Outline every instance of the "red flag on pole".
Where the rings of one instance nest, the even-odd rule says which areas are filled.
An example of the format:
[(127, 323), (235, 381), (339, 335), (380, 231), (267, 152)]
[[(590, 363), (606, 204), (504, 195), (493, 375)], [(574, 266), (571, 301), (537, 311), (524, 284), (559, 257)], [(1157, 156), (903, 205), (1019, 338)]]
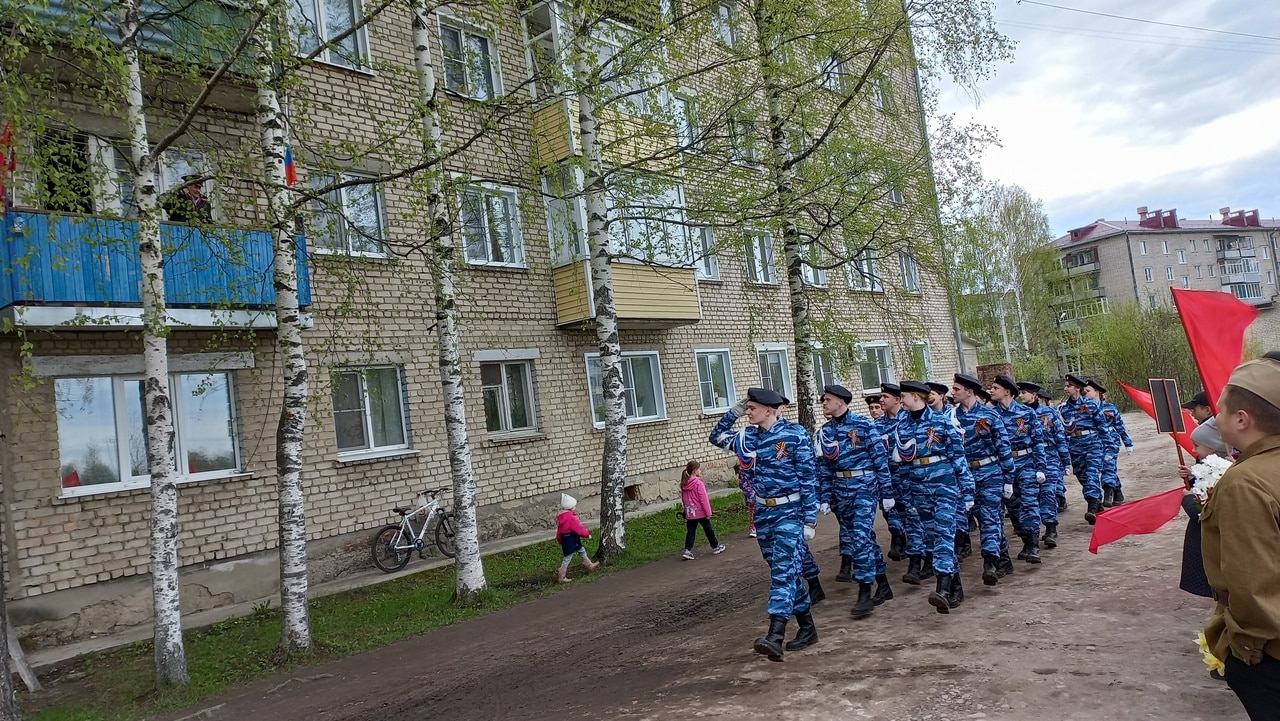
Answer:
[(1097, 554), (1099, 547), (1130, 535), (1152, 533), (1174, 519), (1181, 508), (1182, 486), (1174, 489), (1108, 509), (1097, 515), (1097, 519), (1093, 528), (1089, 549), (1091, 553)]
[[(1150, 393), (1130, 386), (1122, 382), (1117, 381), (1135, 403), (1151, 417), (1155, 418), (1154, 402)], [(1190, 438), (1190, 433), (1198, 425), (1188, 410), (1181, 409), (1185, 427), (1187, 431), (1183, 433), (1169, 433), (1183, 449), (1189, 452), (1193, 452), (1194, 445)]]
[(1217, 401), (1231, 373), (1241, 363), (1245, 330), (1259, 315), (1258, 309), (1243, 302), (1230, 293), (1217, 291), (1191, 290), (1170, 288), (1212, 409), (1217, 414)]
[(14, 146), (11, 124), (6, 122), (3, 131), (0, 135), (0, 149), (3, 149), (4, 156), (3, 161), (3, 170), (0, 170), (0, 200), (6, 212), (9, 207), (9, 200), (8, 189), (10, 177), (16, 169), (16, 154)]

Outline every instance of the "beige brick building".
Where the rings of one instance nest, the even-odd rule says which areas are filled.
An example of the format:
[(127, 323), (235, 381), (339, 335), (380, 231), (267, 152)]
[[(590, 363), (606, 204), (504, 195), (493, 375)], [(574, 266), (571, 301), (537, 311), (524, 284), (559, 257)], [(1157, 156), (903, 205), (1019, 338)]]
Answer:
[[(137, 333), (136, 242), (126, 194), (109, 173), (96, 181), (93, 202), (68, 206), (41, 194), (48, 181), (29, 171), (5, 220), (0, 313), (12, 329), (0, 337), (0, 362), (11, 382), (0, 385), (0, 460), (10, 612), (21, 633), (37, 644), (57, 643), (149, 619), (148, 492), (140, 409), (141, 343)], [(573, 143), (544, 105), (512, 106), (497, 118), (467, 104), (468, 97), (526, 87), (528, 17), (481, 24), (440, 15), (435, 40), (466, 36), (491, 70), (481, 87), (454, 85), (438, 42), (432, 46), (445, 73), (452, 142), (477, 134), (480, 139), (450, 160), (449, 172), (482, 179), (458, 191), (475, 193), (509, 229), (491, 244), (465, 245), (460, 298), (470, 434), (478, 483), (482, 540), (553, 526), (560, 492), (579, 494), (581, 511), (594, 515), (603, 438), (595, 409), (594, 339), (583, 261), (559, 253), (553, 238), (573, 233), (527, 169), (535, 155), (551, 161), (574, 155)], [(395, 252), (421, 237), (410, 183), (351, 186), (332, 200), (346, 215), (332, 227), (310, 229), (308, 347), (313, 394), (306, 451), (305, 489), (312, 577), (319, 582), (368, 565), (367, 536), (420, 489), (450, 485), (437, 366), (429, 256)], [(254, 230), (222, 239), (217, 232), (167, 222), (164, 231), (177, 249), (167, 263), (173, 332), (168, 340), (177, 431), (184, 610), (188, 612), (267, 596), (276, 586), (275, 430), (282, 385), (274, 348), (269, 236)], [(614, 265), (628, 388), (630, 500), (652, 502), (676, 497), (680, 469), (690, 457), (707, 460), (709, 478), (730, 482), (728, 458), (706, 442), (715, 420), (748, 386), (771, 385), (793, 395), (795, 351), (781, 250), (747, 258), (738, 246), (727, 245), (678, 263)], [(958, 369), (958, 350), (946, 293), (927, 262), (935, 243), (923, 228), (906, 249), (868, 255), (861, 267), (811, 275), (814, 311), (842, 323), (841, 347), (823, 346), (819, 381), (870, 389), (915, 367), (942, 381)], [(305, 179), (341, 153), (338, 146), (415, 122), (409, 106), (417, 81), (386, 66), (413, 67), (409, 18), (390, 10), (354, 36), (363, 65), (328, 51), (307, 72), (312, 102), (293, 139)], [(214, 223), (252, 229), (263, 217), (249, 184), (218, 164), (255, 156), (251, 92), (241, 87), (199, 122), (193, 141), (166, 159), (163, 191), (189, 172), (218, 171), (204, 189), (214, 200)], [(114, 163), (123, 122), (69, 96), (58, 100), (69, 129), (59, 138), (89, 165)], [(216, 275), (219, 264), (183, 252), (205, 246), (238, 248), (249, 257), (232, 279)], [(902, 77), (896, 99), (903, 113), (919, 113), (913, 77)], [(348, 172), (382, 172), (394, 159), (353, 162)], [(500, 139), (478, 133), (487, 119), (501, 128)]]

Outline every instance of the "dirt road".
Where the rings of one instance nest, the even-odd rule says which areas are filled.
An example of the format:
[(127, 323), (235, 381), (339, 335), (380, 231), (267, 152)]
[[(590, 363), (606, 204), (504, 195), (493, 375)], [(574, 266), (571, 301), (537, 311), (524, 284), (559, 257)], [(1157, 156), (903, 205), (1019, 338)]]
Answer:
[[(729, 538), (729, 552), (688, 562), (673, 558), (350, 659), (271, 678), (167, 719), (309, 721), (431, 719), (458, 721), (601, 719), (880, 719), (900, 721), (965, 719), (1052, 720), (1150, 719), (1242, 721), (1247, 717), (1225, 684), (1209, 679), (1193, 640), (1212, 604), (1177, 590), (1184, 520), (1178, 520), (1157, 534), (1119, 541), (1091, 556), (1077, 483), (1067, 477), (1072, 506), (1062, 521), (1062, 544), (1038, 568), (1017, 561), (1017, 573), (992, 588), (982, 586), (974, 558), (965, 563), (966, 604), (945, 617), (925, 603), (929, 587), (899, 584), (905, 563), (889, 564), (896, 597), (861, 622), (850, 619), (853, 589), (830, 581), (838, 565), (833, 519), (823, 519), (815, 545), (829, 597), (815, 609), (821, 643), (775, 664), (751, 652), (751, 640), (765, 630), (766, 569), (751, 538)], [(1132, 499), (1176, 485), (1175, 447), (1147, 419), (1128, 417), (1138, 452), (1121, 460), (1121, 476)]]

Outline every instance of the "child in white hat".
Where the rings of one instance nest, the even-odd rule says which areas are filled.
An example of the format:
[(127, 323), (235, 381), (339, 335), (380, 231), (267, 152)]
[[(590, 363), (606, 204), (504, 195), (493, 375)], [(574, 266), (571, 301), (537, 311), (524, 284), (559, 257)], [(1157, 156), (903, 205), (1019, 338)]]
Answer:
[(591, 561), (582, 541), (591, 537), (590, 531), (581, 523), (576, 514), (577, 499), (562, 493), (561, 502), (562, 511), (557, 518), (557, 540), (562, 549), (563, 559), (558, 571), (557, 581), (564, 583), (572, 581), (567, 576), (567, 570), (574, 556), (580, 553), (583, 566), (588, 570), (594, 570), (599, 564)]

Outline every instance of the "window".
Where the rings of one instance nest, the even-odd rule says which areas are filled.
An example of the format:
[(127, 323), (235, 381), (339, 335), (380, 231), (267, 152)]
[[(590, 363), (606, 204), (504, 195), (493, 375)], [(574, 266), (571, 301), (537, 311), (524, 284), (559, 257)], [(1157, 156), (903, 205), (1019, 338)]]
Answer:
[(892, 98), (890, 85), (887, 79), (880, 77), (872, 79), (871, 96), (873, 106), (878, 110), (889, 113), (892, 109)]
[(581, 184), (577, 170), (569, 165), (558, 165), (543, 177), (544, 205), (553, 265), (560, 266), (580, 259), (586, 256), (586, 243), (584, 231), (586, 226), (585, 205), (579, 190)]
[(338, 451), (340, 455), (367, 452), (378, 452), (408, 448), (408, 442), (402, 370), (398, 367), (373, 367), (364, 369), (337, 371), (332, 374), (333, 409)]
[(834, 92), (846, 92), (849, 88), (849, 80), (852, 74), (848, 66), (848, 62), (842, 59), (838, 55), (833, 53), (825, 61), (819, 69), (822, 75), (821, 82), (822, 86)]
[(1093, 247), (1084, 250), (1071, 253), (1066, 256), (1063, 260), (1063, 264), (1065, 268), (1070, 269), (1086, 265), (1093, 264), (1098, 262), (1097, 247)]
[(1208, 272), (1210, 278), (1216, 277), (1216, 273), (1217, 267), (1216, 265), (1209, 265), (1208, 269), (1209, 273)]
[(1260, 283), (1238, 283), (1223, 287), (1238, 298), (1245, 300), (1261, 299), (1263, 295)]
[(1209, 239), (1204, 239), (1202, 240), (1204, 252), (1209, 252), (1210, 248), (1210, 243)]
[(1189, 275), (1182, 275), (1182, 288), (1186, 289), (1190, 288), (1190, 279)]
[[(379, 192), (375, 183), (361, 183), (331, 190), (312, 201), (312, 248), (319, 253), (343, 253), (353, 255), (376, 256), (384, 255), (382, 240), (384, 226)], [(310, 178), (309, 184), (314, 191), (339, 183), (335, 176), (317, 175)], [(343, 183), (359, 179), (359, 176), (345, 174), (339, 177)]]
[(501, 93), (496, 57), (492, 52), (492, 43), (487, 35), (452, 18), (441, 18), (440, 32), (444, 63), (444, 85), (447, 90), (475, 100), (490, 100)]
[(1162, 250), (1162, 254), (1169, 255), (1169, 244), (1167, 240), (1162, 240), (1161, 242)]
[(1140, 250), (1141, 255), (1148, 255), (1148, 248), (1146, 240), (1139, 242)]
[(819, 247), (816, 243), (809, 246), (809, 251), (804, 254), (809, 257), (802, 262), (802, 280), (807, 285), (817, 287), (826, 287), (828, 284), (826, 269), (812, 266), (809, 262), (821, 263), (819, 251)]
[(1186, 254), (1184, 250), (1178, 250), (1177, 255), (1179, 264), (1186, 264), (1187, 262), (1186, 258)]
[(1262, 252), (1262, 256), (1264, 260), (1270, 260), (1270, 248), (1266, 245), (1262, 245), (1261, 248)]
[(1196, 264), (1195, 269), (1196, 278), (1199, 279), (1203, 278), (1202, 266)]
[(1273, 271), (1268, 270), (1266, 274), (1267, 279), (1267, 283), (1274, 285), (1274, 276)]
[(1194, 239), (1189, 241), (1189, 250), (1193, 253), (1197, 252), (1197, 244)]
[(532, 90), (535, 97), (553, 96), (565, 92), (571, 69), (561, 49), (561, 38), (565, 31), (563, 9), (557, 2), (539, 2), (527, 11), (524, 17), (526, 37), (526, 57), (534, 76)]
[(685, 222), (683, 189), (681, 185), (663, 177), (651, 175), (629, 174), (606, 191), (610, 219), (609, 228), (612, 250), (638, 260), (668, 266), (687, 266), (692, 264), (692, 250), (690, 246), (689, 231)]
[[(347, 32), (358, 22), (359, 9), (358, 0), (290, 0), (289, 7), (291, 21), (297, 34), (298, 50), (300, 54), (309, 55), (327, 42), (326, 38), (332, 38)], [(316, 58), (324, 62), (349, 68), (364, 69), (368, 66), (367, 32), (363, 27), (323, 50)]]
[(731, 148), (731, 157), (737, 162), (749, 164), (756, 164), (759, 158), (757, 148), (757, 138), (756, 129), (752, 120), (739, 116), (728, 118), (728, 126)]
[(746, 237), (749, 252), (746, 257), (747, 262), (749, 279), (757, 283), (772, 284), (776, 283), (776, 276), (771, 236), (769, 233), (749, 232)]
[(900, 205), (906, 203), (906, 196), (900, 185), (895, 181), (890, 181), (890, 183), (886, 197), (892, 203)]
[[(666, 415), (659, 358), (657, 352), (633, 352), (622, 354), (621, 365), (625, 413), (628, 424), (666, 419)], [(594, 424), (598, 427), (603, 427), (605, 420), (604, 398), (599, 354), (588, 354), (586, 358), (588, 381), (593, 411)]]
[(730, 407), (736, 396), (734, 388), (729, 351), (724, 350), (695, 351), (702, 410), (707, 413), (721, 411)]
[(1148, 282), (1153, 282), (1154, 278), (1153, 269), (1149, 267), (1144, 269), (1145, 281)]
[(909, 292), (918, 293), (920, 289), (919, 269), (916, 261), (911, 255), (904, 253), (899, 255), (900, 261), (900, 267), (902, 275), (902, 284), (903, 289)]
[(762, 387), (772, 389), (790, 400), (790, 380), (787, 351), (785, 346), (762, 345), (757, 347), (757, 355)]
[(838, 377), (835, 371), (835, 363), (830, 353), (819, 350), (812, 353), (812, 365), (817, 387), (820, 391), (824, 386), (839, 383)]
[(720, 280), (720, 274), (715, 247), (714, 230), (710, 227), (702, 227), (694, 230), (699, 240), (699, 255), (697, 265), (697, 275), (700, 280)]
[(528, 361), (494, 363), (480, 363), (480, 370), (487, 431), (496, 434), (533, 430), (537, 427), (532, 378), (532, 363)]
[(1175, 280), (1175, 276), (1174, 269), (1171, 265), (1166, 268), (1166, 276), (1167, 280), (1171, 281)]
[(491, 187), (465, 186), (459, 190), (461, 232), (465, 247), (465, 257), (468, 262), (478, 264), (522, 266), (524, 259), (522, 237), (518, 217), (516, 192), (511, 189)]
[(852, 259), (847, 267), (849, 287), (854, 290), (880, 292), (884, 290), (877, 272), (876, 259), (869, 248), (865, 248)]
[(682, 150), (693, 151), (699, 149), (701, 132), (698, 124), (696, 102), (691, 96), (677, 94), (672, 96), (672, 113), (677, 139)]
[(911, 372), (918, 375), (919, 378), (930, 378), (932, 369), (930, 347), (927, 340), (913, 341), (910, 347), (911, 357)]
[[(63, 495), (78, 495), (149, 486), (150, 481), (146, 445), (146, 428), (141, 377), (129, 376), (59, 378), (54, 381)], [(239, 470), (235, 407), (231, 375), (227, 373), (172, 374), (169, 391), (173, 404), (176, 469), (180, 480), (198, 480), (231, 475)]]
[(730, 48), (736, 47), (737, 40), (736, 15), (733, 5), (727, 2), (717, 4), (713, 9), (712, 26), (713, 32), (724, 45)]
[(878, 392), (881, 384), (893, 382), (890, 348), (883, 344), (861, 346), (861, 353), (862, 359), (859, 363), (859, 370), (864, 393)]

